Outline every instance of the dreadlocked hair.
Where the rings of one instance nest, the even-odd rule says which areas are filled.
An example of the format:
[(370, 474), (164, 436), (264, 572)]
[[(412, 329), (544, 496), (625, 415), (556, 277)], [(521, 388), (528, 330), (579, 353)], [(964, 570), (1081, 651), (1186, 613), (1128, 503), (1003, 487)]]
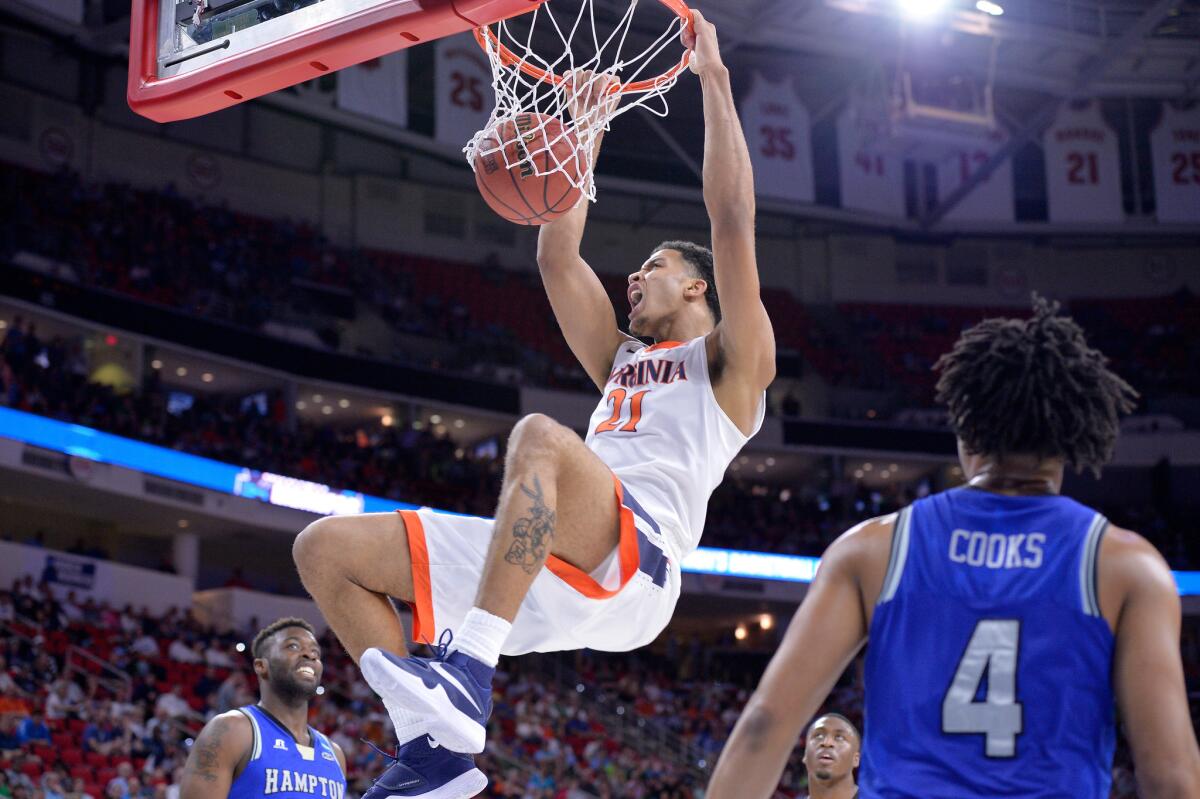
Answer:
[(1119, 416), (1133, 409), (1139, 393), (1107, 367), (1107, 359), (1099, 351), (1088, 346), (1082, 328), (1070, 317), (1058, 315), (1060, 304), (1033, 294), (1033, 315), (1027, 319), (990, 318), (964, 331), (952, 349), (933, 366), (941, 374), (937, 383), (937, 400), (947, 406), (952, 427), (969, 452), (1000, 457), (1013, 454), (1034, 454), (1042, 458), (1062, 458), (1078, 472), (1088, 468), (1099, 477), (1100, 468), (1111, 459), (1119, 427)]

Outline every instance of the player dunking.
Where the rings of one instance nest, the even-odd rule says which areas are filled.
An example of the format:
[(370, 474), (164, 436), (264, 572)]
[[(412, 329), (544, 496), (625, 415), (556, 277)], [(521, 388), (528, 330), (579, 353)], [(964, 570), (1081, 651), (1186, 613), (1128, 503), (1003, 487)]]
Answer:
[(1168, 799), (1200, 796), (1200, 756), (1191, 724), (1179, 648), (1181, 608), (1172, 575), (1158, 552), (1138, 535), (1111, 525), (1102, 515), (1059, 494), (1066, 465), (1097, 471), (1113, 454), (1120, 414), (1131, 410), (1135, 394), (1086, 343), (1081, 328), (1039, 298), (1030, 320), (991, 319), (967, 331), (939, 362), (938, 397), (948, 405), (968, 486), (925, 498), (898, 513), (865, 522), (842, 536), (827, 550), (815, 581), (720, 758), (707, 799), (757, 799), (771, 796), (797, 734), (867, 638), (865, 730), (859, 787), (861, 799), (1108, 798), (1115, 737), (1114, 698), (1129, 733), (1141, 796)]
[(321, 797), (340, 799), (346, 794), (345, 757), (339, 746), (308, 725), (308, 704), (320, 684), (323, 671), (320, 648), (309, 623), (299, 618), (282, 618), (257, 633), (251, 648), (260, 687), (260, 700), (258, 704), (223, 713), (206, 724), (189, 752), (181, 786), (180, 799), (257, 799), (268, 796), (290, 799)]
[[(703, 193), (711, 224), (712, 251), (688, 242), (665, 242), (628, 279), (630, 331), (658, 342), (650, 347), (622, 333), (601, 283), (579, 254), (588, 209), (586, 202), (540, 230), (538, 263), (554, 314), (574, 354), (604, 395), (588, 424), (587, 441), (544, 415), (521, 419), (510, 437), (496, 522), (423, 511), (322, 519), (304, 530), (293, 551), (303, 582), (392, 715), (399, 739), (398, 761), (367, 797), (470, 797), (484, 786), (437, 762), (447, 749), (470, 753), (483, 751), (494, 669), (500, 654), (587, 648), (620, 652), (650, 643), (669, 622), (680, 591), (679, 562), (698, 545), (710, 492), (719, 484), (730, 461), (762, 424), (765, 389), (774, 376), (775, 346), (770, 322), (760, 300), (754, 241), (754, 191), (751, 165), (713, 26), (696, 12), (693, 33), (683, 35), (703, 92), (705, 127)], [(452, 629), (454, 639), (431, 660), (404, 657), (404, 634), (388, 595), (409, 602), (414, 608), (414, 638), (432, 643)], [(604, 79), (591, 79), (579, 115), (606, 101)], [(419, 771), (420, 782), (406, 782), (397, 776), (399, 768)]]

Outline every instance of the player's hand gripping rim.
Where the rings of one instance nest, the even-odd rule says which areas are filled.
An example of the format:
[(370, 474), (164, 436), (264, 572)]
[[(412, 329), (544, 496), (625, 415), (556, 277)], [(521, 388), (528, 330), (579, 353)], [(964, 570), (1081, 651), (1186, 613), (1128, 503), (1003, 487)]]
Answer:
[(721, 58), (715, 26), (705, 18), (700, 11), (692, 9), (692, 23), (683, 27), (681, 34), (681, 42), (691, 53), (689, 67), (692, 72), (702, 77), (706, 75), (715, 74), (725, 70), (725, 66)]

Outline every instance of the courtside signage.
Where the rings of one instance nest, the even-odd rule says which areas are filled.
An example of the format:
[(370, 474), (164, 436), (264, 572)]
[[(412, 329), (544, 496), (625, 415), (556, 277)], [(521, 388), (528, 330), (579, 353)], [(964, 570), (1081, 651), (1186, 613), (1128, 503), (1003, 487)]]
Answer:
[[(253, 499), (273, 505), (327, 515), (417, 509), (419, 505), (348, 491), (340, 491), (319, 483), (248, 469), (75, 425), (0, 406), (0, 435), (29, 445), (126, 468), (236, 496)], [(819, 565), (819, 558), (701, 547), (684, 560), (682, 572), (803, 583), (812, 582)], [(1181, 596), (1200, 596), (1200, 572), (1173, 572)]]

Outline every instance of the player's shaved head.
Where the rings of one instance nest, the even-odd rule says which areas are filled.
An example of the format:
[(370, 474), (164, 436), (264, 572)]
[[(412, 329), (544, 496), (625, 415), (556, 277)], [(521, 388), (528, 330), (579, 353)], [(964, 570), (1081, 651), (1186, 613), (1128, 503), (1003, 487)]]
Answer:
[(845, 716), (836, 712), (829, 712), (822, 715), (813, 720), (806, 733), (806, 738), (820, 725), (829, 720), (837, 720), (843, 723), (853, 735), (857, 746), (861, 747), (862, 738), (860, 733), (856, 726)]

